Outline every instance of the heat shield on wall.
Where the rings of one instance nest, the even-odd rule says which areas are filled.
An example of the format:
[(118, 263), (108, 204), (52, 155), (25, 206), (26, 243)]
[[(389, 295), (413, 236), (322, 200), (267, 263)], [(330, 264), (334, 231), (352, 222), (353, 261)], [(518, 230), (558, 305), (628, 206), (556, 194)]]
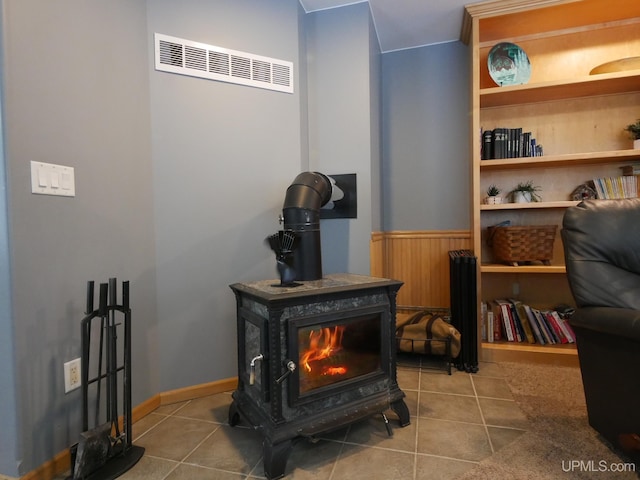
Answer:
[(320, 210), (320, 219), (347, 218), (357, 218), (357, 184), (356, 173), (351, 174), (327, 175), (332, 184), (332, 198)]

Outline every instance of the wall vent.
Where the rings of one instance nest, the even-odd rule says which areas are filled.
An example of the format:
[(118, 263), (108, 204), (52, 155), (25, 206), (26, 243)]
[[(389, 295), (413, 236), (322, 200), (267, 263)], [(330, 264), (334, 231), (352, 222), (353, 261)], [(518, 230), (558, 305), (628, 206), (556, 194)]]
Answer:
[(289, 93), (293, 93), (293, 63), (276, 59), (204, 44), (156, 33), (155, 34), (155, 66), (156, 70), (221, 81)]

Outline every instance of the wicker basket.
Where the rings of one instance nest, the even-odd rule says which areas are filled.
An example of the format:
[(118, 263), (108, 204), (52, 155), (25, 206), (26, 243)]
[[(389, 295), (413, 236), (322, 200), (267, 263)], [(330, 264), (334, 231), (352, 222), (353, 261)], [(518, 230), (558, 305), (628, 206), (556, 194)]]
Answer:
[(548, 266), (553, 255), (553, 247), (557, 229), (557, 225), (540, 225), (538, 226), (504, 226), (488, 227), (488, 244), (493, 250), (495, 262), (504, 262), (517, 267), (519, 262), (530, 262), (539, 261)]

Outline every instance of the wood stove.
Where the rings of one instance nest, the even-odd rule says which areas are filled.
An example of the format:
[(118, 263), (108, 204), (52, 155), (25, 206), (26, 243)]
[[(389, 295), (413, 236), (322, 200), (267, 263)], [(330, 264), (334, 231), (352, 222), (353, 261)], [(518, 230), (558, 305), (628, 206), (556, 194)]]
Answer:
[(238, 384), (229, 412), (229, 425), (236, 425), (241, 417), (264, 435), (263, 450), (265, 476), (270, 480), (283, 477), (293, 438), (311, 437), (349, 424), (374, 414), (382, 414), (391, 408), (397, 415), (401, 426), (410, 425), (409, 413), (396, 377), (395, 325), (396, 295), (403, 282), (350, 274), (334, 274), (315, 280), (302, 282), (296, 287), (282, 287), (274, 280), (234, 284), (230, 286), (237, 297)]

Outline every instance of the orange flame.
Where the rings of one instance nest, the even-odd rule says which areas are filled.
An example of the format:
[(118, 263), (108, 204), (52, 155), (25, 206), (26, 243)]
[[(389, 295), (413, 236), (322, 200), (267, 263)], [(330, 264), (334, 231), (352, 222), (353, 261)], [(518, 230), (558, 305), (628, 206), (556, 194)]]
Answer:
[[(300, 357), (300, 362), (308, 373), (312, 373), (311, 362), (322, 360), (338, 352), (342, 349), (342, 339), (345, 327), (343, 326), (336, 326), (332, 328), (326, 327), (319, 330), (311, 330), (309, 336), (309, 347)], [(346, 367), (326, 367), (322, 373), (324, 375), (337, 375), (346, 373)]]
[(323, 371), (322, 375), (343, 375), (347, 372), (347, 368), (343, 366), (338, 366), (340, 367), (326, 367)]

